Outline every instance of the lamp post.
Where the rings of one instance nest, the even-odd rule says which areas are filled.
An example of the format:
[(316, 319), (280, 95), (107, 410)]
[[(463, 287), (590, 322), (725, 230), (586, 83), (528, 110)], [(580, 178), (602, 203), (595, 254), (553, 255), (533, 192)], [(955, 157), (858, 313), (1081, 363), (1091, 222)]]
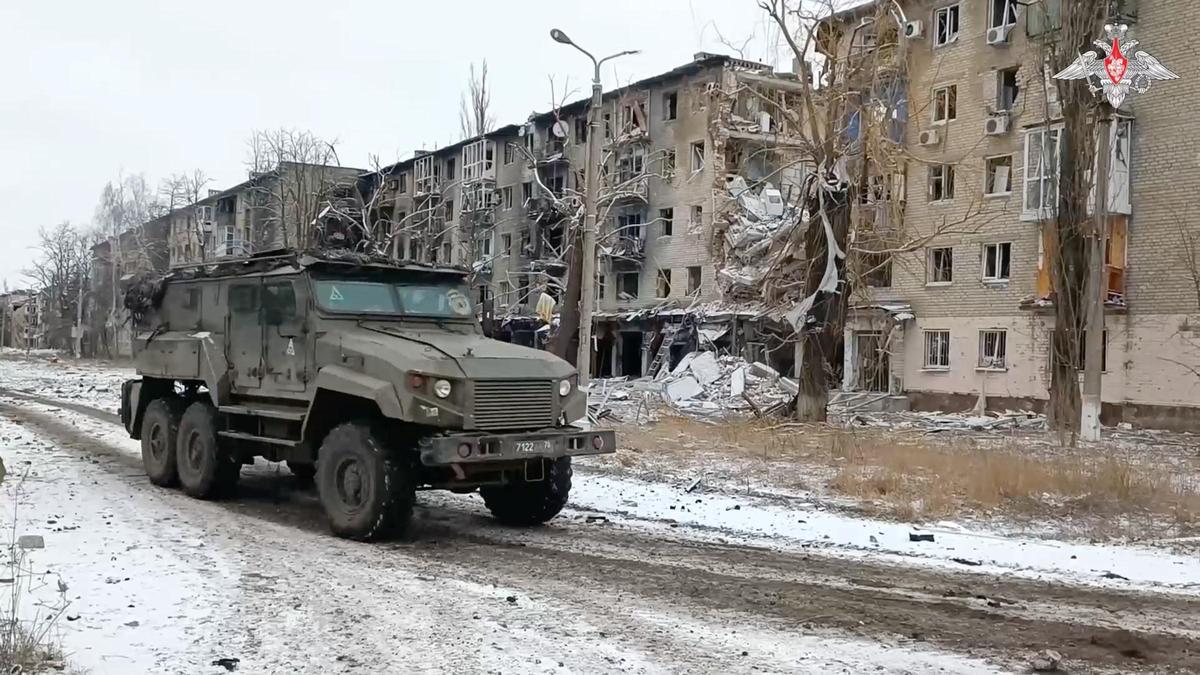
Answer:
[(601, 121), (602, 87), (599, 68), (607, 61), (621, 56), (637, 54), (639, 50), (627, 50), (597, 60), (593, 55), (575, 43), (562, 30), (552, 29), (550, 35), (556, 42), (572, 46), (590, 59), (594, 67), (591, 102), (588, 111), (588, 142), (586, 154), (585, 193), (584, 197), (585, 217), (583, 225), (582, 262), (580, 271), (572, 270), (572, 274), (580, 273), (579, 337), (576, 364), (579, 373), (579, 387), (586, 387), (590, 378), (592, 326), (595, 292), (598, 192), (601, 163)]

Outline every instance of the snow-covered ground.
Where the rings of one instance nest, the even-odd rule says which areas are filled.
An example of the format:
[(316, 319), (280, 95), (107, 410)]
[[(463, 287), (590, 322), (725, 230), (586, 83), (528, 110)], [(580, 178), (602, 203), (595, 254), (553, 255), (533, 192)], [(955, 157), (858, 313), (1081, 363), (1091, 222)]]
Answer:
[[(947, 522), (927, 529), (846, 514), (802, 493), (744, 494), (732, 490), (640, 480), (579, 466), (570, 509), (557, 521), (571, 536), (556, 538), (556, 528), (517, 535), (489, 523), (476, 496), (426, 494), (420, 543), (413, 546), (364, 546), (325, 535), (313, 495), (271, 492), (224, 504), (191, 501), (179, 493), (151, 488), (140, 469), (140, 446), (115, 424), (72, 410), (0, 394), (0, 452), (9, 468), (5, 504), (19, 503), (19, 533), (45, 534), (47, 547), (34, 555), (69, 584), (74, 620), (62, 624), (64, 641), (75, 662), (96, 672), (204, 672), (216, 658), (239, 657), (244, 672), (679, 672), (811, 672), (815, 671), (984, 672), (993, 666), (965, 654), (952, 654), (878, 634), (855, 636), (831, 630), (804, 630), (734, 609), (720, 611), (690, 605), (686, 595), (654, 599), (634, 590), (629, 576), (612, 588), (593, 588), (567, 573), (574, 555), (596, 556), (602, 565), (645, 564), (689, 541), (767, 551), (801, 560), (841, 560), (832, 569), (863, 564), (920, 570), (993, 584), (997, 579), (1032, 580), (1086, 588), (1159, 593), (1163, 603), (1188, 602), (1200, 591), (1200, 560), (1140, 547), (1092, 545), (1008, 536)], [(34, 359), (0, 359), (0, 387), (112, 413), (128, 370)], [(527, 545), (548, 548), (547, 569), (502, 557)], [(246, 470), (250, 485), (287, 483), (274, 465), (260, 464)], [(54, 433), (4, 419), (19, 410), (63, 428)], [(622, 532), (630, 541), (655, 541), (648, 552), (617, 551)], [(26, 461), (30, 472), (17, 502), (11, 491)], [(299, 509), (306, 515), (302, 524), (283, 516)], [(686, 565), (668, 555), (658, 565)], [(616, 539), (595, 539), (601, 531), (614, 532)]]
[(792, 633), (731, 612), (719, 616), (648, 602), (634, 608), (630, 631), (655, 635), (654, 639), (633, 637), (601, 621), (602, 610), (581, 610), (574, 600), (539, 591), (537, 579), (514, 579), (512, 585), (490, 584), (422, 559), (422, 550), (354, 544), (315, 531), (271, 523), (150, 486), (134, 465), (137, 445), (109, 424), (79, 417), (77, 413), (22, 403), (54, 416), (104, 448), (98, 459), (0, 417), (0, 451), (8, 468), (1, 519), (8, 525), (15, 508), (18, 534), (43, 534), (47, 548), (33, 552), (36, 570), (56, 573), (68, 586), (71, 605), (59, 629), (72, 665), (97, 673), (226, 672), (215, 660), (239, 658), (239, 671), (252, 673), (353, 672), (667, 673), (682, 669), (700, 672), (998, 672), (985, 661), (833, 633)]

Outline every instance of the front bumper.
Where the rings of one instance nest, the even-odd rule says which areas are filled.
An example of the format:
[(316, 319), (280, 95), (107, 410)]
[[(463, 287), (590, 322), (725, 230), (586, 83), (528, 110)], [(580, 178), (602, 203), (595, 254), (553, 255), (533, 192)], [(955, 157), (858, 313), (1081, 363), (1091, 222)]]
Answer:
[(420, 447), (421, 462), (427, 466), (447, 466), (452, 464), (497, 462), (526, 460), (532, 458), (554, 458), (570, 456), (609, 454), (615, 452), (615, 433), (610, 430), (596, 430), (588, 431), (572, 427), (533, 432), (523, 432), (500, 434), (458, 433), (432, 437), (424, 440)]

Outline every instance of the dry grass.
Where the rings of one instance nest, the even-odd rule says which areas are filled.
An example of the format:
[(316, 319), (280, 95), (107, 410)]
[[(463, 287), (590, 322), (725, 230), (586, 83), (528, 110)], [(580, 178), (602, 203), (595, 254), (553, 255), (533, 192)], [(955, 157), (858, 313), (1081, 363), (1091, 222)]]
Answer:
[(851, 430), (815, 425), (802, 426), (752, 421), (712, 425), (685, 418), (667, 417), (655, 426), (619, 429), (622, 446), (635, 449), (618, 460), (625, 468), (693, 471), (728, 467), (734, 482), (748, 482), (750, 478), (790, 487), (819, 476), (832, 493), (856, 499), (868, 513), (910, 520), (930, 520), (967, 514), (1004, 516), (1022, 522), (1072, 523), (1097, 537), (1126, 534), (1131, 524), (1142, 531), (1148, 524), (1159, 530), (1189, 531), (1200, 526), (1200, 484), (1194, 477), (1195, 466), (1152, 462), (1127, 453), (1097, 454), (1097, 450), (1067, 449), (991, 434), (945, 437), (895, 430)]

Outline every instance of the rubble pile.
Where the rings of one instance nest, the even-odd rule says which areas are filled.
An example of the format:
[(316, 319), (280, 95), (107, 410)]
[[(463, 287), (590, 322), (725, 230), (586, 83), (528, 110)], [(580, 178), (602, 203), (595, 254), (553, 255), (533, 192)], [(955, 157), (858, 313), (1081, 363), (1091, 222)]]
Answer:
[(738, 207), (726, 214), (728, 225), (724, 233), (725, 265), (717, 272), (723, 297), (736, 300), (760, 297), (760, 284), (775, 263), (776, 256), (767, 254), (779, 250), (802, 221), (795, 209), (785, 204), (776, 190), (765, 190), (757, 195), (751, 191), (745, 179), (736, 176), (728, 182), (728, 189)]
[(971, 413), (921, 412), (874, 412), (840, 411), (834, 406), (830, 406), (830, 420), (846, 426), (851, 426), (922, 430), (928, 433), (963, 431), (1022, 430), (1044, 430), (1048, 427), (1044, 415), (1029, 411), (1009, 411), (979, 415)]
[(777, 371), (761, 363), (749, 363), (739, 357), (719, 356), (711, 350), (687, 353), (673, 369), (663, 368), (655, 378), (645, 377), (634, 380), (619, 378), (594, 381), (589, 388), (589, 417), (594, 421), (608, 418), (637, 422), (654, 419), (653, 409), (663, 404), (673, 409), (698, 417), (721, 417), (751, 413), (757, 417), (776, 413), (786, 407), (798, 391), (797, 383), (780, 375)]

